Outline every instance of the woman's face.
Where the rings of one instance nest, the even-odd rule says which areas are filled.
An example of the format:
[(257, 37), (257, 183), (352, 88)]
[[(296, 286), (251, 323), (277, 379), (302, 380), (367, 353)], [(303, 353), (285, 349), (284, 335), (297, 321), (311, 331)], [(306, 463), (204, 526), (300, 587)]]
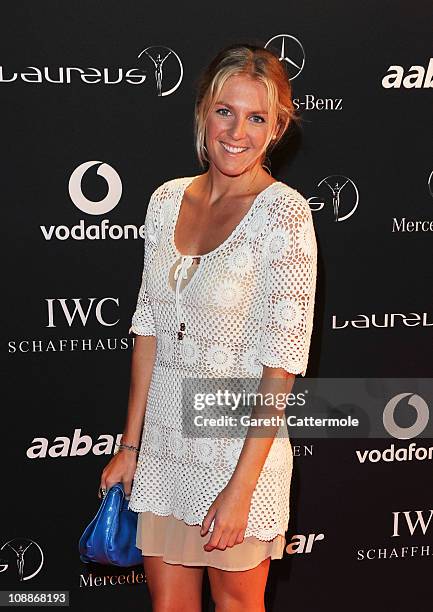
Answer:
[(245, 75), (233, 75), (227, 79), (214, 106), (210, 111), (206, 125), (206, 145), (209, 161), (214, 164), (222, 173), (232, 176), (239, 175), (261, 163), (262, 153), (269, 131), (273, 124), (273, 118), (268, 115), (267, 90), (263, 83)]

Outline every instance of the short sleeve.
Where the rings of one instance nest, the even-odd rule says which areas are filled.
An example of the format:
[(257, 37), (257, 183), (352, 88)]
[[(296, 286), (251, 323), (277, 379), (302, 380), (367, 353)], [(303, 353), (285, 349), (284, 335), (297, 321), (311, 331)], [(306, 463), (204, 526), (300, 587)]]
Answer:
[(138, 294), (135, 310), (132, 317), (131, 326), (128, 333), (134, 332), (135, 334), (145, 336), (154, 336), (156, 333), (154, 317), (147, 289), (149, 270), (149, 256), (156, 245), (161, 227), (161, 210), (160, 203), (161, 187), (159, 187), (151, 195), (146, 213), (144, 225), (144, 252), (141, 282)]
[(264, 242), (264, 253), (267, 268), (266, 275), (263, 319), (261, 325), (257, 356), (259, 362), (270, 367), (283, 368), (289, 373), (305, 375), (307, 367), (313, 323), (317, 268), (317, 245), (311, 210), (305, 198), (295, 190), (289, 187), (272, 203), (270, 228)]

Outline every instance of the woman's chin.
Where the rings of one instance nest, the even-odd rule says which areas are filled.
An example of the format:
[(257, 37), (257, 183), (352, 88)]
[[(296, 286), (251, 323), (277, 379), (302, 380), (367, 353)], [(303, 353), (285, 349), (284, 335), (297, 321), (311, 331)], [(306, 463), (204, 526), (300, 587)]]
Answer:
[(251, 169), (250, 165), (235, 159), (223, 161), (219, 159), (213, 161), (214, 166), (218, 169), (218, 171), (227, 176), (231, 176), (235, 177), (245, 173), (247, 170)]

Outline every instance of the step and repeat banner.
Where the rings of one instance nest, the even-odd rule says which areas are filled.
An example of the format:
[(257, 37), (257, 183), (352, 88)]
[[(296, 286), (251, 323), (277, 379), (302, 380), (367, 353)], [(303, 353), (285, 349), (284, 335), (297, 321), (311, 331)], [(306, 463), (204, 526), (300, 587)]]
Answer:
[[(200, 173), (193, 146), (193, 107), (198, 75), (221, 47), (238, 42), (258, 44), (274, 51), (286, 69), (303, 122), (286, 147), (272, 158), (272, 175), (303, 193), (311, 206), (319, 250), (315, 321), (307, 376), (294, 384), (300, 393), (319, 380), (333, 382), (314, 413), (327, 417), (358, 419), (363, 427), (339, 429), (329, 422), (313, 436), (307, 427), (290, 427), (294, 459), (290, 521), (283, 560), (271, 562), (267, 593), (267, 610), (420, 610), (431, 606), (431, 574), (433, 558), (432, 437), (432, 277), (430, 257), (433, 228), (433, 94), (432, 3), (425, 1), (329, 1), (216, 4), (197, 2), (182, 4), (82, 0), (66, 3), (27, 1), (3, 6), (0, 45), (1, 184), (4, 312), (2, 331), (3, 393), (1, 456), (0, 588), (3, 605), (28, 605), (29, 598), (6, 598), (7, 592), (66, 592), (65, 603), (76, 610), (107, 609), (152, 610), (142, 566), (121, 569), (80, 562), (78, 538), (97, 510), (100, 475), (121, 435), (126, 415), (133, 336), (128, 333), (142, 274), (143, 225), (150, 194), (167, 179)], [(203, 610), (214, 609), (205, 578)]]

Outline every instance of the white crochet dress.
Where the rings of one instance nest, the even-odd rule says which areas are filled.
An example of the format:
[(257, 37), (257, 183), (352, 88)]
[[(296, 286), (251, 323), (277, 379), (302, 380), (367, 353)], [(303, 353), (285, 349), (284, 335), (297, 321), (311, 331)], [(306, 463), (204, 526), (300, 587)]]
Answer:
[[(182, 433), (182, 378), (256, 378), (259, 384), (263, 364), (305, 376), (312, 330), (316, 281), (317, 247), (311, 211), (305, 197), (282, 182), (272, 183), (258, 195), (247, 213), (226, 240), (214, 250), (201, 256), (196, 271), (181, 291), (182, 278), (187, 278), (193, 257), (179, 254), (174, 241), (174, 231), (184, 191), (196, 177), (183, 177), (167, 181), (155, 190), (151, 197), (145, 219), (144, 262), (141, 285), (130, 331), (140, 335), (154, 335), (157, 339), (157, 352), (149, 390), (140, 451), (128, 508), (138, 512), (150, 511), (160, 516), (172, 515), (190, 525), (201, 524), (211, 504), (230, 479), (242, 448), (243, 438), (186, 438)], [(292, 449), (285, 424), (275, 437), (252, 497), (245, 537), (252, 536), (267, 541), (287, 531), (289, 516), (289, 499), (292, 470)], [(174, 271), (177, 292), (168, 280)], [(180, 323), (184, 323), (183, 338), (178, 337)]]

